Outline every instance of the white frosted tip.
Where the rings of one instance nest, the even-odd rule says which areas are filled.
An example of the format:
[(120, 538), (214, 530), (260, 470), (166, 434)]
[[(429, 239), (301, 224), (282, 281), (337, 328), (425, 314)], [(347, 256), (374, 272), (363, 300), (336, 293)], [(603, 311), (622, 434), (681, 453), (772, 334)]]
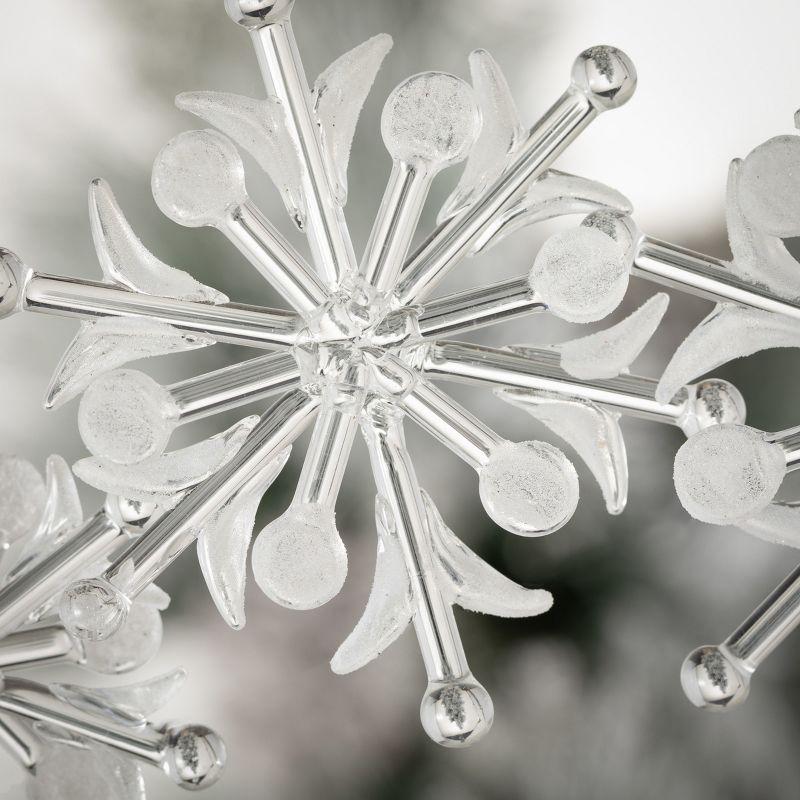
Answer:
[(552, 313), (568, 322), (585, 323), (600, 320), (612, 312), (622, 300), (627, 289), (630, 266), (628, 242), (624, 240), (616, 241), (597, 227), (583, 226), (552, 235), (539, 250), (530, 273), (530, 284), (533, 290), (540, 295)]
[(32, 534), (39, 522), (45, 507), (46, 497), (45, 483), (41, 475), (31, 463), (14, 455), (0, 455), (0, 553), (4, 546), (16, 541), (28, 534)]
[(578, 479), (573, 465), (559, 449), (545, 442), (531, 441), (518, 443), (507, 442), (494, 449), (487, 465), (480, 470), (480, 497), (486, 511), (497, 524), (510, 532), (524, 536), (539, 536), (553, 532), (565, 524), (575, 511), (579, 497)]
[(705, 429), (687, 439), (676, 455), (674, 467), (674, 481), (677, 494), (682, 504), (689, 514), (704, 522), (721, 525), (732, 524), (753, 516), (766, 507), (775, 496), (786, 472), (785, 456), (780, 446), (766, 441), (763, 432), (742, 425), (720, 425)]
[(424, 730), (433, 741), (445, 747), (458, 748), (470, 746), (481, 739), (491, 729), (494, 713), (492, 700), (485, 688), (469, 674), (458, 681), (429, 683), (420, 708), (420, 717)]
[(178, 224), (193, 227), (219, 224), (228, 212), (240, 205), (247, 199), (242, 161), (232, 141), (221, 134), (211, 130), (185, 132), (175, 137), (160, 151), (154, 163), (151, 182), (153, 197), (163, 213)]
[(465, 159), (480, 132), (481, 118), (472, 87), (454, 76), (439, 72), (424, 72), (409, 78), (400, 84), (390, 95), (384, 107), (381, 120), (381, 130), (384, 142), (393, 159), (412, 164), (418, 162), (442, 166), (456, 163)]
[(76, 638), (92, 641), (102, 641), (110, 638), (124, 625), (131, 603), (112, 584), (101, 578), (75, 582), (64, 591), (59, 606), (59, 614), (64, 627)]
[(793, 237), (800, 234), (800, 138), (796, 135), (784, 135), (770, 139), (757, 147), (745, 158), (741, 166), (739, 181), (739, 199), (742, 211), (747, 219), (764, 233), (779, 237)]
[(103, 375), (93, 381), (83, 394), (78, 413), (78, 425), (83, 442), (93, 454), (120, 464), (134, 464), (162, 453), (175, 426), (176, 409), (168, 391), (144, 373), (135, 370), (121, 369)]
[(262, 591), (275, 602), (286, 607), (301, 610), (313, 609), (322, 605), (338, 594), (347, 575), (347, 554), (335, 525), (333, 510), (316, 504), (299, 504), (292, 506), (281, 516), (265, 527), (257, 537), (252, 550), (252, 563), (255, 579)]
[(683, 691), (692, 704), (699, 708), (711, 710), (722, 710), (742, 703), (749, 694), (750, 674), (740, 666), (737, 659), (732, 658), (719, 646), (704, 646), (695, 650), (685, 659), (681, 668), (680, 678)]

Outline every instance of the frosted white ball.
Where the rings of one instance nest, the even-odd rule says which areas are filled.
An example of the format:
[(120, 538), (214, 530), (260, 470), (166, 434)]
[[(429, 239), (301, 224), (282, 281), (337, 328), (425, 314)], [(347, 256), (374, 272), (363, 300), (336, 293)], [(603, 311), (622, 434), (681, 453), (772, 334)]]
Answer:
[(244, 166), (233, 142), (221, 134), (211, 130), (185, 132), (173, 138), (159, 153), (154, 163), (151, 183), (154, 199), (163, 213), (178, 224), (191, 227), (215, 224), (223, 219), (229, 210), (243, 203), (247, 198), (244, 177)]
[(630, 266), (628, 248), (596, 228), (582, 226), (552, 236), (540, 247), (529, 276), (531, 288), (540, 295), (552, 313), (568, 322), (585, 323), (600, 320), (612, 312), (623, 299), (627, 289)]
[(703, 430), (687, 439), (676, 455), (674, 467), (674, 481), (677, 494), (687, 513), (704, 522), (723, 525), (739, 522), (756, 514), (767, 506), (775, 496), (786, 472), (785, 456), (779, 445), (767, 442), (762, 432), (743, 425), (721, 425)]
[(441, 165), (457, 163), (466, 157), (480, 131), (481, 118), (472, 87), (454, 76), (439, 72), (424, 72), (409, 78), (400, 84), (390, 95), (384, 107), (381, 120), (381, 130), (384, 142), (393, 159), (411, 163), (419, 161)]
[(739, 186), (741, 208), (747, 219), (763, 232), (779, 237), (790, 237), (800, 235), (800, 135), (783, 135), (771, 139), (755, 148), (744, 160), (741, 166)]
[(35, 530), (42, 516), (46, 499), (45, 483), (41, 475), (30, 462), (13, 455), (1, 455), (0, 460), (0, 548), (5, 544), (13, 542)]
[(545, 442), (533, 441), (518, 443), (508, 442), (493, 450), (489, 462), (479, 473), (479, 488), (481, 500), (488, 514), (498, 525), (515, 534), (526, 536), (539, 536), (553, 532), (565, 524), (575, 511), (579, 497), (578, 479), (573, 465), (559, 449)]
[(275, 602), (286, 607), (302, 610), (316, 608), (331, 600), (341, 589), (347, 574), (347, 554), (335, 525), (333, 511), (315, 504), (292, 505), (284, 514), (265, 527), (257, 537), (252, 552), (252, 563), (255, 580), (264, 593)]
[(150, 377), (136, 370), (122, 369), (104, 374), (91, 383), (82, 396), (78, 414), (79, 431), (86, 446), (93, 454), (120, 464), (133, 464), (162, 453), (174, 428), (172, 416), (175, 411), (168, 391)]

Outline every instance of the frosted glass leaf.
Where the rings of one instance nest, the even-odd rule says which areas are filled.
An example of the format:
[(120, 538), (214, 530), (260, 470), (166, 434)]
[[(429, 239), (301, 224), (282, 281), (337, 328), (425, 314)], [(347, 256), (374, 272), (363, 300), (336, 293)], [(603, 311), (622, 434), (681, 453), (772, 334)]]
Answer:
[(150, 458), (143, 462), (132, 465), (120, 465), (94, 457), (85, 458), (75, 463), (73, 469), (76, 475), (86, 483), (105, 492), (137, 500), (157, 501), (190, 488), (213, 474), (232, 458), (242, 445), (259, 418), (253, 415), (238, 422), (224, 432), (191, 446)]
[(783, 503), (777, 502), (769, 505), (757, 515), (742, 522), (737, 523), (737, 527), (751, 535), (767, 542), (800, 548), (800, 505), (796, 502)]
[(628, 473), (626, 449), (619, 425), (619, 414), (608, 411), (593, 403), (579, 398), (564, 398), (547, 393), (524, 390), (499, 389), (494, 392), (498, 397), (526, 411), (575, 449), (599, 484), (609, 513), (618, 514), (624, 510), (627, 501), (628, 485)]
[(386, 34), (378, 34), (337, 58), (316, 80), (313, 89), (313, 104), (320, 126), (334, 193), (334, 198), (339, 205), (344, 206), (347, 199), (347, 171), (352, 142), (360, 112), (382, 63), (392, 46), (392, 38)]
[(190, 112), (216, 127), (253, 156), (259, 165), (268, 175), (282, 196), (289, 215), (298, 227), (303, 228), (305, 217), (305, 205), (301, 190), (302, 167), (298, 151), (286, 125), (285, 110), (279, 99), (273, 96), (260, 100), (229, 93), (209, 91), (197, 91), (180, 93), (175, 100), (179, 109)]
[(116, 200), (108, 183), (101, 179), (95, 179), (90, 184), (89, 197), (90, 224), (97, 256), (105, 277), (111, 282), (125, 286), (134, 291), (146, 294), (212, 304), (227, 303), (228, 299), (224, 294), (200, 283), (187, 273), (163, 263), (145, 248), (128, 223)]
[(457, 187), (442, 206), (437, 218), (440, 224), (474, 203), (477, 199), (502, 173), (510, 161), (511, 156), (524, 138), (525, 132), (519, 120), (519, 116), (505, 78), (498, 64), (487, 51), (479, 49), (472, 52), (469, 59), (472, 81), (482, 114), (483, 124), (479, 138), (473, 147)]
[(619, 192), (599, 182), (550, 169), (539, 180), (535, 181), (516, 203), (496, 217), (474, 244), (471, 255), (486, 251), (520, 228), (559, 216), (574, 215), (585, 215), (601, 209), (609, 209), (625, 214), (632, 213), (633, 207), (629, 200)]
[(0, 549), (32, 533), (41, 519), (46, 503), (46, 488), (41, 475), (31, 463), (14, 455), (0, 455)]
[(729, 166), (726, 205), (726, 215), (729, 243), (734, 259), (729, 264), (730, 270), (740, 278), (765, 286), (778, 295), (795, 300), (800, 294), (800, 265), (789, 252), (781, 239), (761, 232), (745, 216), (741, 207), (741, 160), (735, 159)]
[(246, 622), (244, 606), (247, 555), (256, 515), (261, 498), (284, 467), (292, 449), (288, 446), (276, 456), (257, 477), (239, 492), (230, 497), (224, 505), (204, 523), (197, 540), (197, 550), (199, 563), (211, 596), (219, 612), (228, 625), (237, 630), (243, 628)]
[(93, 744), (81, 749), (53, 742), (45, 742), (37, 761), (35, 775), (30, 778), (27, 785), (28, 800), (145, 800), (145, 785), (139, 766), (133, 759), (121, 756), (111, 749)]
[(95, 377), (137, 359), (196, 349), (214, 344), (214, 339), (208, 336), (178, 330), (169, 324), (145, 318), (108, 318), (82, 322), (78, 333), (69, 346), (56, 369), (46, 393), (45, 408), (57, 408), (83, 391)]
[(167, 673), (146, 681), (125, 686), (105, 688), (85, 687), (71, 684), (53, 683), (49, 685), (50, 691), (58, 698), (79, 710), (109, 719), (116, 724), (137, 726), (145, 724), (150, 715), (161, 708), (180, 690), (186, 679), (185, 669), (178, 668)]
[(44, 509), (35, 532), (30, 538), (18, 544), (22, 545), (14, 555), (14, 563), (10, 564), (12, 576), (23, 571), (35, 561), (43, 557), (83, 521), (83, 514), (77, 488), (69, 466), (61, 456), (51, 454), (46, 463), (46, 487), (47, 496)]
[(528, 589), (512, 581), (493, 568), (463, 544), (447, 526), (429, 495), (423, 490), (421, 494), (426, 511), (428, 531), (435, 556), (442, 575), (443, 582), (453, 602), (468, 610), (503, 617), (528, 617), (544, 613), (552, 607), (553, 598), (549, 591), (538, 589)]
[(151, 583), (137, 596), (136, 602), (148, 606), (152, 607), (160, 611), (166, 610), (170, 606), (171, 598), (167, 593), (155, 584)]
[(669, 303), (669, 296), (665, 293), (657, 293), (633, 313), (617, 324), (605, 330), (558, 345), (553, 348), (561, 353), (561, 367), (572, 376), (582, 379), (614, 378), (629, 367), (648, 343), (661, 322)]
[[(107, 639), (98, 641), (83, 640), (85, 666), (97, 672), (105, 674), (119, 674), (131, 671), (145, 664), (155, 656), (160, 648), (163, 634), (163, 625), (160, 612), (158, 608), (137, 598), (130, 609), (123, 625), (114, 635)], [(94, 575), (100, 574), (94, 570)]]
[(388, 507), (381, 497), (376, 497), (376, 524), (378, 537), (377, 554), (374, 579), (364, 613), (354, 629), (341, 645), (331, 660), (331, 669), (338, 674), (346, 674), (357, 670), (376, 658), (406, 629), (413, 615), (413, 599), (411, 585), (400, 545)]
[(658, 402), (667, 403), (687, 383), (715, 368), (737, 358), (743, 357), (765, 349), (788, 347), (800, 347), (800, 331), (795, 321), (776, 313), (725, 303), (717, 306), (689, 335), (677, 349), (660, 379), (655, 395)]

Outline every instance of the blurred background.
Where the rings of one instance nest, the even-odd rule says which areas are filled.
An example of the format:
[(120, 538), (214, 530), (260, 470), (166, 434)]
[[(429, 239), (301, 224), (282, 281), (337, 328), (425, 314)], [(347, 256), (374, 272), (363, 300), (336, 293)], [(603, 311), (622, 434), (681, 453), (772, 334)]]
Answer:
[[(297, 613), (273, 605), (251, 584), (244, 632), (228, 630), (208, 597), (193, 551), (185, 554), (159, 583), (172, 595), (161, 656), (134, 675), (141, 680), (182, 663), (190, 673), (189, 685), (165, 711), (169, 719), (206, 722), (224, 735), (229, 749), (227, 773), (205, 798), (408, 798), (446, 800), (570, 800), (574, 798), (796, 798), (800, 789), (800, 638), (790, 639), (759, 671), (748, 703), (728, 715), (703, 714), (685, 701), (677, 677), (684, 654), (701, 643), (721, 641), (795, 564), (794, 553), (689, 519), (676, 500), (670, 474), (681, 431), (633, 420), (624, 423), (631, 473), (630, 502), (620, 518), (606, 515), (598, 487), (578, 462), (582, 500), (573, 521), (550, 538), (521, 540), (492, 525), (479, 504), (475, 474), (419, 431), (409, 431), (418, 472), (451, 528), (494, 566), (526, 586), (547, 588), (556, 596), (553, 610), (533, 620), (504, 620), (456, 611), (471, 669), (493, 696), (497, 716), (490, 736), (468, 751), (447, 751), (429, 742), (417, 720), (425, 679), (414, 635), (409, 631), (375, 662), (349, 677), (333, 676), (327, 661), (358, 620), (371, 586), (375, 555), (372, 484), (362, 443), (356, 448), (338, 505), (338, 523), (349, 551), (350, 572), (342, 594), (320, 610)], [(489, 49), (505, 70), (524, 124), (532, 124), (566, 88), (573, 56), (589, 45), (605, 43), (622, 47), (638, 66), (639, 88), (630, 104), (597, 120), (558, 162), (558, 167), (604, 181), (630, 196), (643, 231), (722, 258), (730, 257), (723, 224), (727, 163), (773, 135), (790, 132), (800, 99), (800, 6), (779, 0), (642, 3), (631, 0), (402, 0), (298, 0), (293, 20), (310, 81), (342, 52), (383, 30), (395, 41), (362, 115), (353, 148), (347, 215), (357, 250), (364, 246), (390, 165), (378, 132), (382, 100), (402, 78), (424, 69), (443, 69), (467, 78), (467, 53), (477, 46)], [(198, 123), (174, 109), (172, 98), (181, 90), (214, 89), (261, 96), (263, 89), (248, 37), (227, 19), (220, 0), (37, 0), (37, 4), (4, 3), (0, 12), (0, 91), (4, 115), (0, 131), (0, 241), (41, 272), (99, 278), (89, 232), (84, 195), (91, 177), (107, 178), (136, 231), (155, 254), (238, 300), (269, 305), (281, 302), (216, 231), (179, 229), (159, 214), (148, 189), (152, 159), (169, 137)], [(0, 334), (0, 450), (25, 456), (41, 468), (52, 451), (72, 462), (85, 454), (75, 426), (76, 402), (49, 414), (40, 407), (45, 386), (77, 324), (53, 317), (19, 315), (3, 322)], [(773, 350), (727, 366), (716, 374), (736, 382), (747, 399), (750, 424), (771, 431), (799, 423), (797, 354)], [(541, 241), (566, 221), (519, 232), (485, 257), (466, 263), (448, 279), (447, 290), (503, 279), (527, 270)], [(617, 321), (658, 290), (634, 279), (624, 304), (608, 322), (580, 328), (539, 316), (475, 335), (481, 341), (500, 344), (560, 342)], [(706, 302), (675, 295), (660, 330), (634, 369), (657, 377), (683, 337), (712, 307)], [(553, 438), (537, 422), (476, 389), (458, 389), (456, 397), (509, 439)], [(247, 350), (221, 346), (136, 364), (166, 384), (253, 355)], [(248, 184), (255, 201), (302, 248), (306, 243), (291, 229), (276, 191), (248, 160)], [(305, 448), (299, 441), (289, 465), (261, 507), (258, 527), (280, 514), (289, 502)], [(221, 430), (250, 409), (182, 428), (172, 444), (179, 447)], [(459, 174), (457, 168), (437, 178), (420, 231), (426, 233)], [(0, 796), (23, 798), (22, 774), (0, 753)], [(146, 770), (150, 798), (183, 796), (163, 775)], [(36, 677), (91, 682), (94, 676), (64, 669)], [(98, 492), (82, 487), (86, 510), (101, 502)]]

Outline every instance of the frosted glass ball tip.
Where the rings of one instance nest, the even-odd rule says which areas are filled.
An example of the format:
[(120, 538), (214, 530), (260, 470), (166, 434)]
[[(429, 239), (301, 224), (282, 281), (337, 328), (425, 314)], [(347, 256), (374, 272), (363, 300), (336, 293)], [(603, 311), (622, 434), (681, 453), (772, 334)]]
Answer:
[(167, 390), (147, 375), (136, 370), (121, 369), (104, 374), (91, 383), (84, 393), (78, 410), (78, 426), (83, 441), (91, 453), (119, 464), (133, 464), (162, 453), (174, 428), (174, 405)]
[(748, 697), (750, 684), (750, 674), (737, 659), (731, 657), (719, 646), (703, 646), (690, 653), (682, 664), (680, 678), (683, 691), (692, 704), (699, 708), (711, 710), (723, 710), (740, 704)]
[(628, 101), (635, 91), (637, 80), (637, 75), (632, 60), (622, 51), (612, 46), (598, 45), (581, 52), (573, 64), (572, 73), (573, 84), (583, 91), (595, 107), (602, 111), (619, 107)]
[(565, 524), (572, 516), (577, 506), (579, 495), (578, 479), (573, 465), (559, 449), (545, 442), (531, 441), (521, 443), (507, 442), (494, 449), (487, 464), (479, 471), (479, 487), (480, 497), (486, 511), (497, 524), (515, 534), (525, 536), (539, 536), (551, 533)]
[(299, 610), (306, 610), (319, 607), (337, 595), (343, 585), (347, 572), (347, 553), (335, 525), (335, 514), (330, 508), (316, 504), (297, 504), (289, 507), (286, 512), (264, 528), (256, 539), (252, 552), (252, 563), (255, 580), (264, 593), (279, 605)]
[(393, 159), (411, 164), (420, 162), (439, 167), (457, 163), (465, 159), (480, 132), (481, 117), (472, 86), (450, 74), (438, 72), (425, 72), (410, 77), (395, 88), (385, 104), (381, 119), (381, 130), (384, 142)]
[(225, 8), (228, 15), (234, 22), (247, 28), (253, 29), (276, 23), (288, 17), (294, 4), (294, 0), (225, 0)]
[(572, 323), (588, 323), (602, 319), (615, 310), (626, 294), (631, 263), (628, 240), (616, 240), (598, 227), (580, 227), (557, 233), (547, 239), (538, 252), (529, 276), (531, 288), (543, 299), (550, 311), (560, 318)]
[(69, 586), (63, 593), (59, 607), (59, 613), (63, 626), (76, 638), (92, 641), (104, 641), (114, 635), (125, 623), (130, 606), (128, 599), (108, 581), (100, 578), (78, 581)]
[(244, 167), (233, 141), (213, 130), (183, 132), (168, 142), (158, 155), (154, 163), (151, 182), (153, 197), (163, 213), (178, 224), (195, 227), (220, 223), (229, 211), (244, 203), (247, 198), (244, 176)]
[(163, 768), (167, 775), (182, 788), (190, 790), (198, 790), (207, 788), (215, 783), (221, 775), (226, 762), (226, 749), (222, 738), (211, 729), (201, 725), (187, 725), (179, 728), (173, 728), (168, 731), (168, 744)]
[(494, 716), (494, 710), (491, 698), (485, 688), (469, 674), (457, 681), (439, 682), (430, 682), (421, 702), (420, 715), (422, 725), (427, 735), (435, 742), (446, 747), (457, 748), (469, 746), (483, 738), (491, 728)]
[(743, 161), (740, 171), (740, 205), (746, 218), (763, 232), (778, 237), (794, 237), (800, 235), (800, 136), (792, 134), (772, 138), (755, 148)]
[(786, 460), (782, 447), (766, 440), (762, 432), (743, 425), (719, 425), (703, 430), (688, 438), (677, 452), (674, 465), (674, 483), (679, 500), (690, 515), (704, 522), (721, 525), (732, 524), (753, 516), (766, 507), (777, 493), (786, 471)]
[(24, 286), (32, 272), (15, 254), (8, 250), (0, 247), (0, 263), (2, 267), (0, 274), (0, 320), (20, 310), (23, 299)]

